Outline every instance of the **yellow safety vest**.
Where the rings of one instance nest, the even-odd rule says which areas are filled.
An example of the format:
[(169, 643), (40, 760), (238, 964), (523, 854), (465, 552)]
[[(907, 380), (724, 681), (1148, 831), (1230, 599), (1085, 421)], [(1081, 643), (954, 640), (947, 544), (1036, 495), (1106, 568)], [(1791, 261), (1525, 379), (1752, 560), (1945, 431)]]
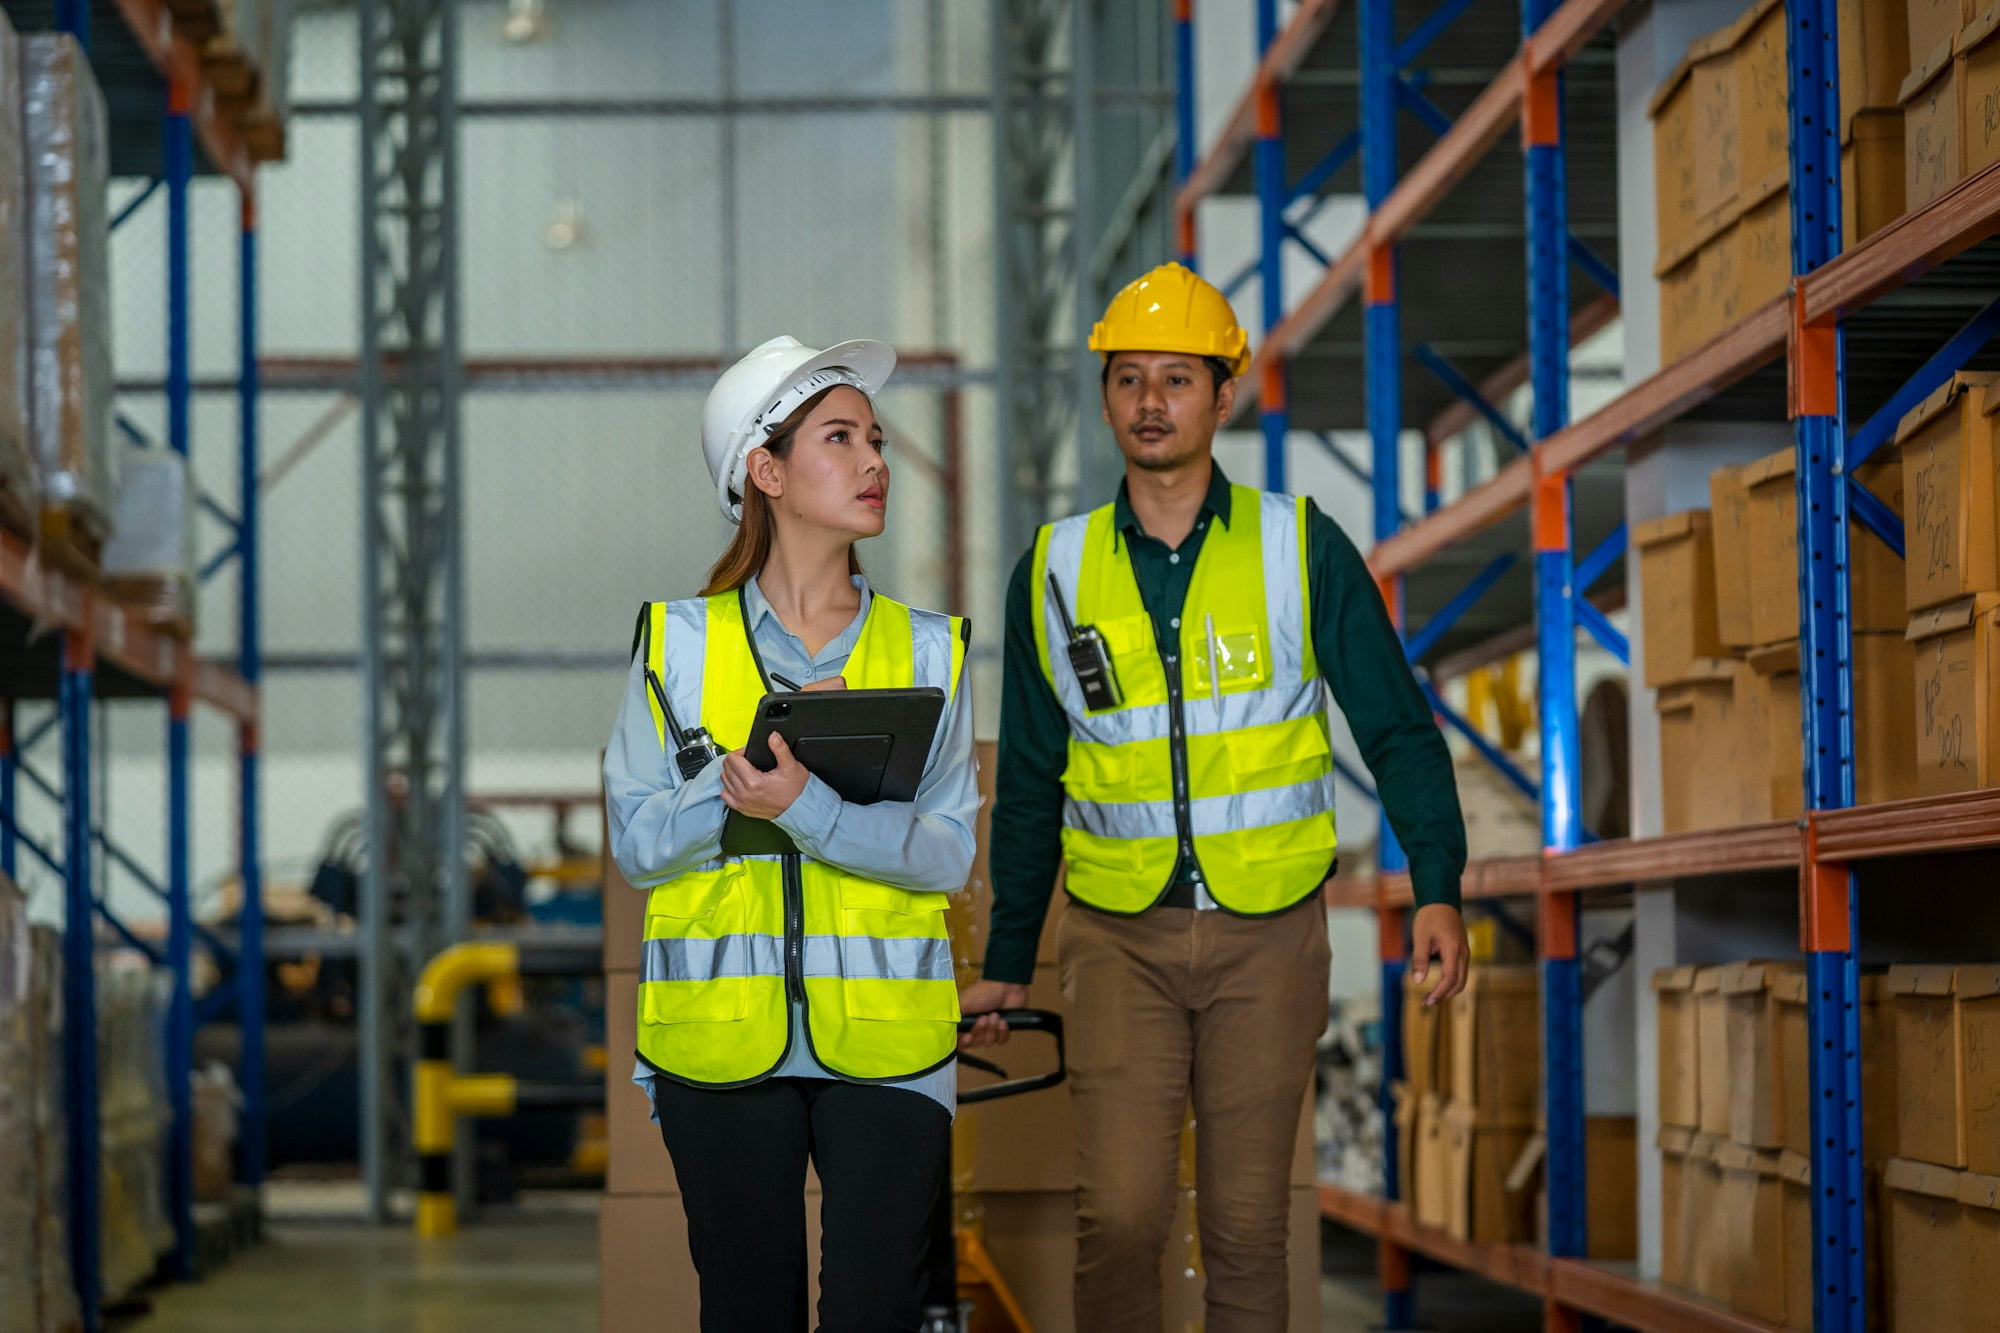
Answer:
[[(856, 1082), (897, 1080), (935, 1069), (954, 1057), (959, 1008), (942, 894), (907, 890), (798, 855), (720, 859), (651, 889), (647, 903), (638, 1003), (638, 1055), (651, 1067), (684, 1083), (734, 1087), (767, 1078), (791, 1052), (790, 998), (805, 1005), (810, 1051), (829, 1072)], [(745, 745), (764, 688), (738, 593), (699, 600), (647, 604), (644, 650), (684, 725), (696, 716), (725, 751)], [(909, 608), (877, 594), (843, 675), (853, 689), (934, 686), (953, 696), (958, 686), (965, 650), (963, 620)], [(674, 751), (658, 701), (650, 702), (663, 749)]]
[[(1276, 914), (1310, 895), (1329, 875), (1336, 849), (1332, 763), (1323, 692), (1310, 631), (1305, 500), (1233, 486), (1229, 520), (1213, 522), (1203, 542), (1180, 618), (1157, 639), (1111, 506), (1042, 527), (1035, 546), (1036, 632), (1042, 667), (1070, 722), (1063, 835), (1068, 891), (1087, 905), (1114, 913), (1140, 913), (1163, 898), (1184, 855), (1219, 906), (1241, 915)], [(1123, 695), (1119, 706), (1090, 711), (1069, 659), (1064, 625), (1048, 589), (1053, 574), (1079, 625), (1094, 625), (1106, 641)], [(1209, 636), (1211, 618), (1221, 660), (1219, 699), (1212, 686)]]

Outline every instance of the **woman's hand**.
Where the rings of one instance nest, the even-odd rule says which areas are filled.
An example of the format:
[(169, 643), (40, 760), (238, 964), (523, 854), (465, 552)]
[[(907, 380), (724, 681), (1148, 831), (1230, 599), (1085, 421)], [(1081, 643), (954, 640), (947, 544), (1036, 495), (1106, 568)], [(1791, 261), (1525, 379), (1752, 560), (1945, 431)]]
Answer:
[(1026, 1008), (1028, 1003), (1028, 989), (1022, 985), (982, 979), (966, 989), (960, 995), (961, 1010), (968, 1017), (979, 1016), (973, 1028), (959, 1036), (958, 1043), (961, 1050), (1007, 1043), (1010, 1029), (998, 1014), (1000, 1010)]
[(781, 735), (773, 733), (768, 740), (776, 766), (769, 772), (760, 770), (750, 763), (741, 749), (724, 755), (722, 777), (724, 802), (728, 808), (753, 819), (772, 820), (784, 814), (799, 797), (810, 775), (798, 761)]
[(819, 692), (842, 691), (848, 688), (843, 674), (837, 676), (805, 684), (799, 692)]

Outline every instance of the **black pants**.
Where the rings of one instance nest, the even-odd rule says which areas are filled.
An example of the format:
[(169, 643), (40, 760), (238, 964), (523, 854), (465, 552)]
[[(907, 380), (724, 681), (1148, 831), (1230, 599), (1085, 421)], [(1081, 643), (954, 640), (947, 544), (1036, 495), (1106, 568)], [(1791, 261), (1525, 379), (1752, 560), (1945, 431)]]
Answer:
[(822, 1189), (822, 1260), (819, 1314), (821, 1333), (874, 1333), (918, 1329), (927, 1288), (931, 1236), (947, 1181), (951, 1116), (935, 1101), (908, 1089), (782, 1077), (732, 1091), (695, 1089), (663, 1078), (656, 1081), (658, 1113), (683, 1196), (700, 1290), (702, 1333), (798, 1333), (809, 1326), (804, 1186), (808, 1159), (817, 1169)]

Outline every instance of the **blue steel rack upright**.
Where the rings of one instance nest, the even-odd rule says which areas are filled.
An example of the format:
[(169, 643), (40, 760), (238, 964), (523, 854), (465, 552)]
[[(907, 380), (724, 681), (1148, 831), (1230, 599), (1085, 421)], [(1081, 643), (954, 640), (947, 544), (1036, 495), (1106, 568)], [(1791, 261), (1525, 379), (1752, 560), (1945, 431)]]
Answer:
[[(61, 736), (61, 789), (36, 774), (23, 757), (43, 729), (17, 737), (14, 699), (0, 712), (0, 868), (13, 875), (23, 845), (64, 880), (63, 1002), (71, 1260), (84, 1328), (94, 1333), (101, 1323), (102, 1268), (94, 926), (98, 920), (172, 974), (172, 988), (163, 1036), (171, 1122), (166, 1147), (166, 1212), (173, 1226), (176, 1272), (194, 1275), (191, 1082), (194, 1030), (234, 1006), (242, 1035), (239, 1074), (243, 1097), (238, 1174), (244, 1185), (260, 1185), (264, 1166), (263, 971), (258, 823), (259, 700), (257, 413), (254, 161), (205, 86), (199, 49), (176, 27), (163, 0), (116, 0), (132, 42), (144, 51), (166, 84), (160, 177), (111, 222), (115, 229), (164, 183), (167, 215), (167, 445), (186, 460), (191, 449), (189, 197), (198, 138), (215, 169), (235, 182), (241, 195), (239, 495), (236, 514), (204, 495), (201, 506), (230, 530), (228, 546), (201, 571), (203, 581), (233, 561), (239, 568), (238, 647), (233, 665), (198, 659), (193, 648), (147, 626), (86, 584), (41, 564), (23, 542), (0, 535), (0, 596), (31, 616), (61, 626), (55, 720)], [(103, 662), (164, 699), (167, 705), (167, 872), (161, 884), (107, 836), (107, 811), (93, 811), (90, 733)], [(193, 922), (190, 879), (191, 711), (197, 702), (216, 707), (238, 723), (241, 910), (239, 938), (233, 952)], [(166, 902), (169, 919), (164, 953), (147, 944), (114, 915), (92, 881), (92, 857), (99, 851)], [(63, 806), (64, 833), (60, 861), (18, 827), (15, 779), (24, 775)], [(233, 971), (233, 977), (195, 1006), (191, 973), (195, 934), (201, 933)], [(54, 25), (91, 50), (90, 6), (82, 0), (62, 0)]]
[[(1751, 1331), (1765, 1326), (1696, 1297), (1587, 1262), (1579, 931), (1581, 895), (1653, 880), (1753, 871), (1793, 871), (1800, 877), (1800, 939), (1808, 970), (1816, 1330), (1848, 1332), (1865, 1326), (1856, 862), (2000, 846), (2000, 790), (1855, 809), (1848, 579), (1849, 516), (1901, 553), (1901, 523), (1851, 479), (1904, 415), (2000, 335), (2000, 302), (1954, 288), (1953, 258), (2000, 234), (2000, 163), (1860, 244), (1842, 246), (1836, 0), (1786, 0), (1794, 289), (1577, 422), (1568, 420), (1570, 347), (1615, 311), (1617, 277), (1569, 232), (1563, 69), (1624, 8), (1625, 0), (1521, 0), (1522, 46), (1489, 87), (1400, 179), (1393, 128), (1409, 56), (1471, 7), (1471, 0), (1447, 0), (1399, 45), (1394, 0), (1350, 0), (1360, 62), (1359, 150), (1368, 221), (1352, 243), (1325, 270), (1290, 312), (1283, 303), (1283, 248), (1304, 243), (1284, 209), (1326, 182), (1348, 142), (1292, 189), (1284, 182), (1285, 131), (1281, 88), (1336, 17), (1334, 0), (1304, 0), (1281, 30), (1267, 0), (1256, 5), (1260, 62), (1240, 105), (1205, 152), (1184, 140), (1193, 131), (1194, 3), (1175, 0), (1180, 76), (1177, 229), (1182, 260), (1196, 260), (1196, 210), (1251, 155), (1260, 220), (1258, 258), (1228, 285), (1261, 275), (1263, 334), (1243, 398), (1258, 397), (1270, 485), (1282, 487), (1290, 363), (1348, 302), (1362, 303), (1372, 473), (1332, 453), (1372, 487), (1376, 545), (1369, 562), (1400, 630), (1406, 574), (1510, 514), (1526, 511), (1534, 566), (1544, 856), (1470, 865), (1465, 897), (1533, 901), (1543, 982), (1549, 1239), (1547, 1249), (1462, 1242), (1416, 1224), (1397, 1200), (1397, 1143), (1385, 1088), (1402, 1074), (1400, 1011), (1411, 888), (1386, 823), (1378, 877), (1330, 885), (1329, 901), (1376, 912), (1383, 982), (1386, 1198), (1321, 1186), (1323, 1214), (1378, 1237), (1388, 1328), (1410, 1327), (1414, 1314), (1411, 1254), (1482, 1274), (1540, 1297), (1548, 1329), (1575, 1329), (1590, 1315), (1642, 1329)], [(1691, 834), (1589, 841), (1581, 827), (1574, 636), (1581, 628), (1622, 661), (1628, 644), (1584, 594), (1624, 551), (1623, 525), (1578, 561), (1571, 487), (1583, 467), (1780, 363), (1788, 365), (1785, 407), (1796, 435), (1803, 672), (1801, 754), (1808, 808), (1797, 819)], [(1403, 355), (1397, 247), (1518, 119), (1522, 131), (1529, 324), (1521, 373), (1475, 385), (1422, 345), (1406, 350), (1463, 398), (1453, 429), (1480, 418), (1504, 423), (1490, 400), (1523, 382), (1532, 388), (1532, 422), (1520, 456), (1449, 503), (1436, 503), (1438, 421), (1426, 437), (1426, 503), (1419, 519), (1402, 513)], [(1880, 298), (1933, 277), (1947, 300), (1977, 311), (1942, 348), (1915, 365), (1909, 329)], [(1909, 377), (1849, 433), (1848, 324), (1868, 314), (1874, 372)], [(1497, 559), (1410, 640), (1430, 644), (1498, 577)], [(1567, 292), (1571, 263), (1608, 292), (1594, 307), (1575, 308)], [(1432, 692), (1446, 722), (1473, 734)]]

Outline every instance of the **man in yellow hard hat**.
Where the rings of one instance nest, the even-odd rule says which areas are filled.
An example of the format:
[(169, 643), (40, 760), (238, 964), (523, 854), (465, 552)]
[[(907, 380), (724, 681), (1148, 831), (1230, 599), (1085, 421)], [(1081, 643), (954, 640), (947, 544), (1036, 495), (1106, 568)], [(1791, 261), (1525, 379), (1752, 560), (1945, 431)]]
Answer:
[(1458, 903), (1466, 847), (1450, 759), (1361, 555), (1312, 501), (1231, 485), (1211, 458), (1215, 431), (1230, 418), (1249, 340), (1220, 291), (1185, 268), (1169, 263), (1117, 294), (1088, 344), (1103, 356), (1102, 409), (1127, 466), (1114, 502), (1042, 528), (1010, 585), (992, 859), (995, 893), (984, 978), (962, 996), (967, 1013), (1024, 1005), (1059, 859), (1073, 905), (1058, 925), (1059, 976), (1067, 1009), (1079, 1176), (1077, 1327), (1097, 1333), (1161, 1328), (1160, 1266), (1175, 1205), (1179, 1133), (1191, 1097), (1196, 1129), (1197, 1195), (1209, 1333), (1286, 1327), (1288, 1196), (1298, 1119), (1328, 1007), (1330, 961), (1321, 888), (1336, 864), (1333, 769), (1324, 687), (1344, 711), (1409, 861), (1414, 894), (1413, 969), (1435, 1005), (1463, 987), (1468, 951)]

